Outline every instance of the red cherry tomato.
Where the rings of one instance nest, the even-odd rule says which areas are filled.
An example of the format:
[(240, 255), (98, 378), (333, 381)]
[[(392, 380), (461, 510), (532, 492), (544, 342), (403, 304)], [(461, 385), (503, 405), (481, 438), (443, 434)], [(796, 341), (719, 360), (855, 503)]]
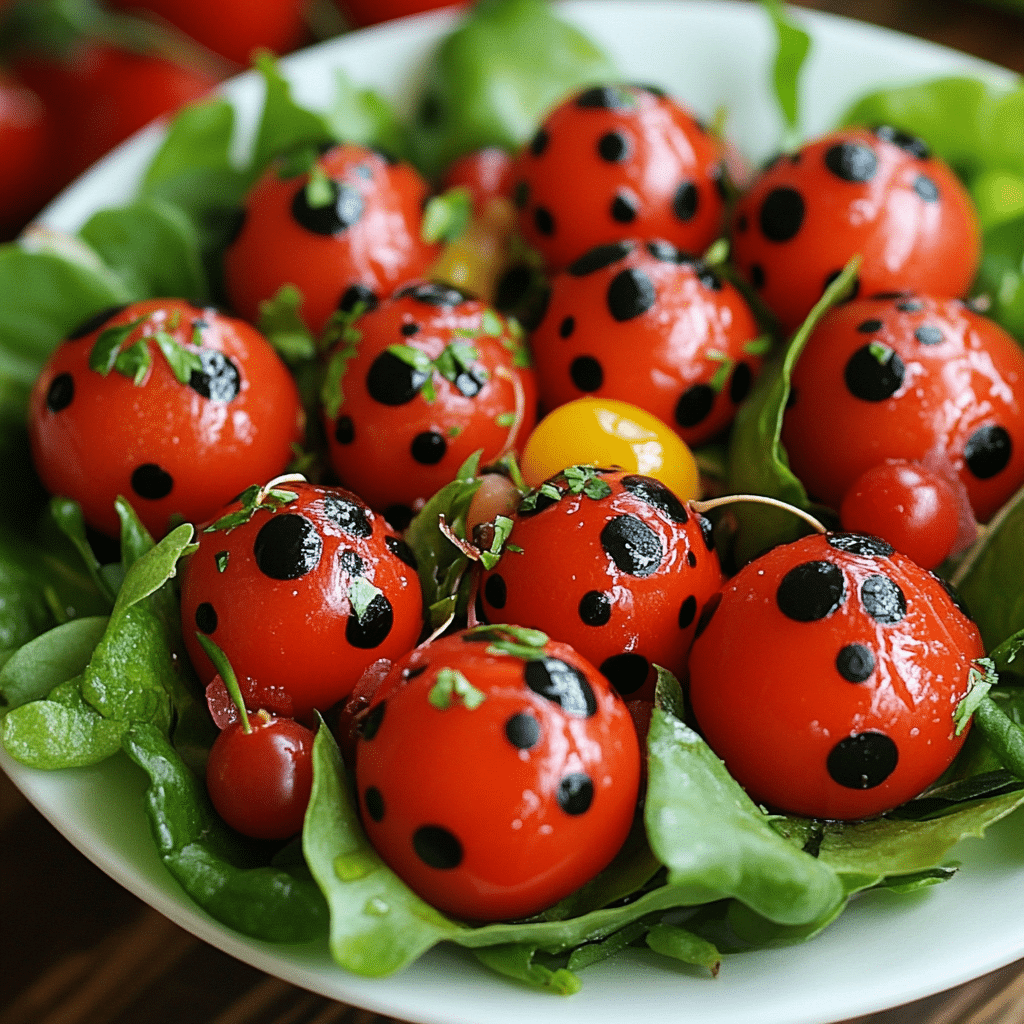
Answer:
[(923, 142), (902, 132), (882, 126), (874, 130), (848, 128), (817, 139), (791, 155), (782, 155), (757, 177), (736, 206), (732, 220), (732, 254), (734, 262), (788, 331), (799, 325), (831, 281), (855, 254), (862, 256), (857, 285), (861, 296), (908, 289), (949, 297), (965, 296), (977, 270), (980, 253), (980, 231), (973, 205), (966, 190), (946, 164), (930, 154)]
[(422, 598), (413, 555), (405, 542), (357, 497), (343, 489), (286, 481), (266, 493), (249, 492), (198, 533), (199, 549), (187, 559), (181, 577), (181, 614), (186, 648), (201, 679), (211, 681), (216, 671), (194, 635), (196, 629), (213, 640), (233, 666), (245, 704), (306, 722), (314, 709), (325, 712), (348, 695), (367, 667), (382, 658), (393, 660), (405, 654), (418, 641), (422, 626)]
[(475, 213), (482, 214), (491, 200), (510, 198), (512, 189), (513, 159), (508, 152), (498, 146), (490, 146), (468, 153), (455, 160), (446, 170), (441, 183), (442, 190), (465, 187), (472, 196)]
[(756, 801), (792, 813), (821, 818), (858, 819), (880, 814), (914, 797), (939, 777), (962, 746), (967, 732), (956, 735), (953, 712), (967, 692), (972, 662), (985, 654), (979, 631), (938, 578), (878, 539), (855, 534), (815, 535), (775, 549), (748, 564), (723, 587), (719, 603), (710, 605), (689, 657), (690, 701), (697, 721), (709, 745)]
[(844, 497), (840, 509), (840, 519), (844, 530), (879, 536), (925, 569), (935, 568), (950, 555), (959, 536), (961, 516), (957, 494), (948, 482), (920, 466), (901, 460), (888, 460), (861, 473)]
[(51, 126), (46, 118), (44, 105), (36, 93), (7, 74), (0, 72), (0, 205), (0, 241), (13, 237), (42, 206), (49, 197), (49, 148), (51, 144)]
[(799, 359), (792, 377), (793, 395), (785, 414), (781, 435), (791, 467), (813, 497), (837, 510), (853, 482), (868, 469), (891, 458), (916, 462), (950, 480), (960, 479), (976, 518), (985, 523), (1024, 481), (1024, 399), (1020, 396), (1024, 374), (1024, 352), (1002, 328), (957, 300), (907, 294), (852, 301), (831, 310), (818, 324)]
[(513, 526), (500, 562), (481, 579), (481, 607), (486, 620), (536, 628), (567, 643), (599, 668), (621, 695), (634, 699), (653, 699), (657, 665), (681, 676), (702, 609), (723, 582), (709, 522), (691, 509), (657, 479), (638, 475), (575, 466), (528, 494), (513, 517)]
[[(361, 146), (347, 144), (333, 147), (317, 159), (315, 177), (309, 173), (291, 174), (280, 161), (270, 167), (247, 195), (240, 231), (224, 253), (225, 286), (234, 309), (246, 319), (256, 323), (261, 302), (273, 298), (284, 284), (295, 285), (304, 297), (300, 313), (311, 331), (320, 332), (335, 310), (351, 311), (361, 303), (370, 309), (404, 282), (424, 275), (441, 251), (439, 245), (424, 242), (419, 234), (422, 210), (429, 191), (426, 182), (410, 164), (392, 162), (380, 153)], [(329, 194), (325, 203), (321, 194), (325, 187)]]
[(37, 379), (30, 398), (30, 444), (36, 469), (48, 491), (78, 500), (89, 525), (115, 538), (121, 526), (113, 504), (119, 495), (127, 497), (150, 532), (161, 537), (176, 513), (192, 523), (203, 521), (255, 479), (262, 482), (282, 472), (293, 457), (292, 446), (303, 437), (304, 415), (295, 383), (269, 342), (248, 324), (176, 299), (154, 299), (103, 312), (72, 333), (54, 352)]
[(396, 665), (363, 719), (356, 755), (356, 785), (364, 826), (373, 845), (390, 867), (433, 907), (461, 919), (484, 921), (526, 917), (556, 902), (600, 872), (612, 859), (630, 831), (637, 801), (640, 759), (636, 733), (628, 711), (598, 672), (567, 645), (501, 626), (477, 628), (422, 646)]
[(563, 268), (593, 247), (632, 237), (664, 239), (684, 251), (699, 254), (718, 236), (724, 223), (723, 146), (684, 106), (660, 92), (637, 86), (603, 86), (579, 92), (555, 107), (517, 158), (512, 195), (519, 209), (519, 227), (527, 242), (541, 253), (552, 271)]
[(213, 743), (207, 764), (207, 788), (215, 809), (230, 826), (245, 835), (260, 839), (287, 839), (301, 831), (312, 785), (312, 754), (314, 733), (297, 722), (262, 711), (249, 715), (250, 731), (246, 732), (240, 720), (227, 725)]
[[(394, 19), (422, 13), (450, 6), (437, 0), (382, 0), (337, 0), (337, 6), (354, 27), (363, 27)], [(465, 3), (452, 6), (463, 7)]]

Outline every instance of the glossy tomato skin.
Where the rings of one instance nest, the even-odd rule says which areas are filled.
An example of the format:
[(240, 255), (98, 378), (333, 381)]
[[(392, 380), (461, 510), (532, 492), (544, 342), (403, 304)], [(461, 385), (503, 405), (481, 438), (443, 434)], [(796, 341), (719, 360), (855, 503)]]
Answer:
[[(118, 537), (121, 525), (113, 503), (120, 494), (130, 501), (147, 529), (159, 538), (166, 532), (173, 515), (194, 523), (203, 521), (255, 479), (264, 481), (282, 472), (293, 457), (293, 445), (302, 438), (305, 419), (294, 380), (268, 341), (247, 323), (177, 299), (154, 299), (103, 312), (79, 328), (55, 350), (36, 380), (29, 402), (29, 437), (34, 464), (46, 489), (79, 501), (88, 524), (108, 536)], [(105, 373), (90, 367), (90, 359), (119, 337), (123, 359), (136, 344), (148, 353), (149, 365), (135, 380), (135, 363)], [(182, 384), (159, 346), (158, 340), (203, 362)]]
[(529, 638), (529, 658), (517, 653), (518, 636), (501, 628), (480, 627), (431, 642), (398, 663), (378, 692), (364, 720), (356, 752), (356, 783), (363, 822), (371, 842), (391, 868), (432, 906), (457, 918), (474, 921), (516, 919), (536, 913), (572, 892), (607, 866), (626, 838), (634, 818), (640, 771), (639, 745), (629, 712), (598, 672), (566, 644)]
[(207, 789), (215, 809), (232, 828), (252, 838), (272, 840), (288, 839), (301, 831), (312, 785), (312, 755), (314, 732), (295, 721), (258, 712), (249, 716), (251, 732), (246, 733), (240, 721), (232, 722), (219, 733), (212, 746), (207, 764)]
[(780, 156), (758, 175), (736, 205), (731, 224), (732, 255), (736, 265), (788, 331), (796, 329), (828, 285), (854, 255), (861, 255), (856, 294), (864, 296), (906, 289), (950, 297), (964, 297), (974, 278), (980, 257), (980, 230), (971, 199), (953, 172), (918, 139), (889, 127), (875, 129), (847, 128), (816, 139), (793, 154)]
[(510, 451), (518, 451), (536, 421), (536, 385), (519, 327), (479, 301), (451, 287), (420, 281), (401, 288), (395, 295), (354, 322), (359, 338), (352, 356), (343, 339), (335, 353), (343, 366), (337, 407), (324, 410), (331, 463), (341, 482), (388, 516), (393, 525), (403, 527), (422, 503), (452, 479), (465, 459), (480, 449), (483, 465)]
[(811, 335), (792, 375), (793, 397), (785, 414), (781, 436), (793, 470), (814, 497), (837, 510), (850, 487), (863, 472), (889, 458), (917, 462), (963, 489), (978, 521), (986, 522), (1024, 481), (1024, 352), (1002, 328), (958, 300), (907, 294), (849, 302), (828, 312)]
[(690, 703), (707, 742), (754, 799), (774, 809), (812, 817), (853, 820), (874, 816), (913, 798), (939, 777), (962, 746), (967, 732), (956, 735), (953, 713), (967, 691), (973, 661), (985, 655), (979, 632), (942, 581), (878, 539), (856, 534), (814, 535), (775, 549), (748, 564), (726, 583), (692, 648), (689, 661)]
[(549, 410), (585, 395), (634, 402), (671, 426), (691, 446), (710, 440), (727, 427), (761, 367), (761, 333), (751, 310), (739, 290), (706, 265), (665, 242), (627, 240), (595, 248), (552, 277), (550, 297), (539, 325), (531, 332), (531, 345), (544, 409)]
[(481, 577), (481, 609), (487, 621), (511, 623), (540, 630), (569, 644), (598, 668), (624, 698), (653, 700), (657, 665), (681, 677), (685, 671), (687, 653), (703, 608), (722, 583), (722, 573), (709, 522), (651, 476), (587, 468), (587, 491), (572, 483), (573, 473), (559, 475), (526, 497), (514, 516), (510, 535), (500, 562)]
[[(181, 578), (181, 611), (186, 648), (201, 680), (208, 683), (216, 672), (195, 636), (197, 630), (208, 636), (226, 655), (237, 676), (246, 705), (305, 722), (315, 709), (324, 712), (347, 696), (366, 668), (381, 658), (395, 660), (413, 647), (422, 629), (422, 600), (413, 554), (397, 534), (359, 498), (344, 489), (288, 481), (277, 489), (295, 495), (283, 503), (262, 501), (250, 505), (251, 515), (239, 525), (218, 525), (221, 515), (198, 532), (199, 549), (187, 559)], [(244, 507), (237, 501), (221, 510), (225, 516)]]
[(561, 269), (594, 247), (632, 237), (664, 239), (684, 251), (700, 254), (718, 236), (724, 224), (723, 146), (684, 106), (659, 91), (637, 86), (606, 86), (587, 89), (566, 99), (548, 115), (529, 144), (517, 156), (512, 195), (519, 209), (519, 228), (527, 242), (542, 254), (550, 271)]
[(7, 73), (0, 72), (0, 137), (4, 145), (0, 159), (0, 242), (13, 237), (40, 208), (48, 198), (49, 160), (52, 129), (45, 115), (45, 107), (36, 93)]
[(273, 298), (284, 284), (297, 286), (303, 297), (300, 313), (309, 329), (319, 333), (336, 310), (350, 312), (360, 304), (370, 309), (406, 281), (423, 275), (441, 252), (438, 244), (424, 242), (420, 236), (420, 218), (430, 190), (421, 175), (407, 162), (393, 162), (379, 152), (352, 143), (332, 147), (317, 159), (318, 170), (328, 179), (333, 201), (323, 204), (310, 190), (310, 173), (291, 174), (280, 161), (272, 164), (246, 196), (240, 228), (224, 254), (225, 287), (234, 309), (246, 320), (257, 322), (260, 303)]
[(441, 182), (442, 190), (465, 187), (472, 197), (475, 214), (481, 214), (490, 202), (497, 199), (507, 200), (511, 198), (514, 168), (513, 157), (504, 149), (497, 146), (489, 146), (468, 153), (458, 158), (446, 169)]

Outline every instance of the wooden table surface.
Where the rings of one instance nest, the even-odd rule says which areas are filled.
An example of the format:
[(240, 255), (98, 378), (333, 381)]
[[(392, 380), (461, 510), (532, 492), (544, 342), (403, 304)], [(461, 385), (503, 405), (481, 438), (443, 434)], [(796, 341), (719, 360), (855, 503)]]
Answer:
[[(68, 843), (32, 808), (4, 775), (0, 774), (0, 1024), (291, 1024), (388, 1024), (385, 1018), (317, 996), (267, 976), (192, 937), (113, 882)], [(1024, 74), (1024, 16), (965, 0), (801, 0), (798, 6), (845, 15), (906, 32), (974, 54)], [(1009, 1024), (1024, 1021), (1024, 965), (1022, 961), (948, 993), (858, 1020), (857, 1024)]]

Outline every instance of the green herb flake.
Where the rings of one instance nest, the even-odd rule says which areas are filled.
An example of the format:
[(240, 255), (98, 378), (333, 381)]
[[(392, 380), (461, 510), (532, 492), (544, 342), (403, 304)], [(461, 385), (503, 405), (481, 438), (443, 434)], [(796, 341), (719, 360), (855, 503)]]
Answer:
[(305, 186), (305, 196), (308, 206), (313, 209), (325, 208), (335, 202), (336, 196), (336, 186), (324, 170), (319, 164), (315, 164), (310, 168), (308, 181)]
[(198, 353), (191, 350), (182, 345), (174, 336), (163, 330), (156, 330), (152, 336), (179, 383), (187, 386), (193, 372), (202, 372), (203, 366), (201, 358)]
[(358, 577), (350, 583), (348, 595), (350, 603), (357, 620), (361, 620), (370, 606), (377, 598), (382, 596), (382, 592), (364, 577)]
[(89, 366), (92, 370), (106, 376), (114, 369), (122, 346), (134, 330), (143, 322), (145, 318), (139, 318), (129, 323), (108, 328), (100, 332), (90, 351)]
[(273, 488), (266, 490), (259, 485), (254, 484), (245, 489), (239, 497), (240, 508), (224, 515), (205, 528), (204, 532), (230, 531), (248, 522), (258, 510), (274, 511), (299, 497), (295, 492), (281, 488)]
[(498, 314), (493, 310), (489, 308), (485, 308), (482, 315), (481, 329), (484, 334), (490, 337), (500, 338), (504, 332), (504, 325), (502, 320)]
[(468, 189), (460, 186), (449, 190), (440, 195), (431, 197), (426, 204), (421, 222), (420, 231), (421, 238), (428, 243), (451, 242), (459, 238), (466, 230), (472, 218), (472, 195)]
[(215, 562), (216, 568), (219, 573), (225, 572), (228, 566), (229, 558), (229, 552), (225, 550), (215, 553)]
[(127, 348), (122, 350), (118, 353), (114, 363), (114, 370), (121, 375), (130, 378), (136, 386), (140, 386), (144, 381), (152, 365), (152, 357), (147, 342), (140, 339)]
[(499, 414), (494, 421), (497, 426), (504, 428), (510, 428), (516, 421), (516, 415), (514, 411), (510, 411)]
[(441, 711), (448, 710), (457, 699), (469, 710), (475, 710), (485, 701), (485, 694), (473, 685), (463, 673), (456, 669), (445, 667), (438, 670), (436, 682), (428, 693), (428, 701), (432, 706)]
[(953, 716), (956, 735), (961, 735), (966, 728), (972, 716), (993, 685), (999, 683), (994, 662), (988, 658), (981, 658), (974, 661), (969, 671), (967, 692), (957, 705)]

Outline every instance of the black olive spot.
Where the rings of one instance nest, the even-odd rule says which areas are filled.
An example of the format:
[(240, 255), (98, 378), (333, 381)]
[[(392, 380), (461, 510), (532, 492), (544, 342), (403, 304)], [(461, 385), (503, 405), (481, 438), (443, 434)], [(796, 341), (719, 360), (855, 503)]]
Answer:
[(688, 522), (689, 516), (685, 506), (671, 490), (655, 478), (634, 474), (630, 474), (621, 479), (622, 486), (641, 501), (666, 515), (674, 522), (682, 524)]
[(721, 602), (722, 598), (721, 592), (715, 592), (709, 599), (702, 609), (694, 634), (694, 640), (700, 637), (706, 629), (718, 608)]
[(677, 402), (674, 412), (674, 418), (681, 427), (694, 427), (703, 421), (711, 412), (715, 399), (715, 393), (712, 387), (707, 384), (700, 383), (692, 385), (684, 391)]
[(836, 667), (840, 675), (849, 682), (860, 683), (868, 679), (875, 667), (875, 658), (870, 649), (860, 643), (852, 643), (843, 647), (839, 652), (836, 659)]
[(54, 377), (47, 392), (46, 405), (51, 412), (56, 413), (61, 411), (69, 406), (73, 400), (75, 391), (74, 380), (71, 374), (67, 372), (63, 372)]
[(939, 189), (933, 179), (921, 173), (915, 180), (913, 186), (914, 190), (923, 201), (929, 203), (934, 203), (939, 201), (940, 197)]
[(578, 669), (562, 660), (553, 656), (526, 662), (524, 673), (527, 686), (537, 694), (557, 704), (568, 715), (581, 718), (591, 717), (597, 710), (597, 702), (590, 684)]
[(697, 214), (699, 206), (699, 193), (695, 184), (690, 181), (683, 181), (677, 188), (672, 201), (672, 212), (679, 221), (688, 222)]
[(741, 403), (748, 395), (752, 385), (753, 375), (749, 365), (744, 362), (739, 362), (734, 369), (730, 383), (729, 392), (730, 400), (735, 404)]
[(619, 322), (624, 322), (642, 315), (654, 305), (657, 298), (655, 286), (649, 276), (640, 270), (631, 268), (622, 271), (616, 275), (610, 283), (606, 295), (606, 303), (612, 318)]
[(845, 580), (841, 569), (834, 563), (824, 560), (816, 560), (799, 564), (787, 572), (777, 588), (776, 599), (780, 611), (790, 619), (800, 622), (811, 622), (823, 619), (839, 608), (845, 598)]
[(410, 447), (412, 458), (418, 463), (425, 465), (435, 465), (443, 459), (447, 451), (447, 443), (442, 435), (433, 431), (425, 431), (415, 436)]
[(540, 724), (534, 716), (528, 712), (520, 712), (507, 719), (504, 730), (506, 737), (512, 745), (519, 749), (530, 749), (538, 743), (541, 735), (541, 729)]
[(513, 202), (517, 209), (524, 209), (528, 203), (530, 191), (528, 182), (521, 180), (514, 187), (512, 196)]
[(827, 762), (828, 773), (837, 784), (850, 789), (869, 789), (880, 785), (895, 769), (898, 759), (898, 750), (893, 740), (882, 733), (870, 731), (849, 736), (836, 744), (828, 755)]
[(367, 390), (374, 400), (386, 406), (395, 407), (412, 401), (428, 378), (429, 374), (414, 367), (389, 351), (385, 351), (375, 358), (367, 374)]
[(548, 132), (544, 128), (540, 128), (536, 132), (531, 140), (529, 148), (530, 153), (535, 157), (541, 156), (547, 149), (550, 139)]
[(761, 231), (768, 240), (778, 243), (786, 242), (794, 237), (801, 228), (805, 212), (804, 202), (799, 192), (789, 187), (779, 187), (774, 189), (765, 197), (759, 212), (759, 223)]
[(397, 537), (385, 536), (385, 544), (391, 553), (406, 565), (414, 571), (418, 571), (418, 562), (412, 549), (408, 543)]
[(507, 586), (503, 578), (500, 574), (495, 573), (487, 578), (484, 588), (484, 595), (487, 602), (493, 607), (497, 609), (503, 609), (507, 600)]
[(465, 397), (471, 398), (476, 396), (487, 382), (487, 378), (482, 375), (479, 368), (474, 368), (469, 370), (458, 373), (453, 383), (454, 387)]
[(570, 315), (563, 318), (558, 329), (559, 336), (564, 339), (568, 338), (574, 333), (576, 324), (575, 318)]
[(915, 330), (914, 335), (915, 339), (921, 344), (929, 346), (937, 345), (943, 343), (944, 337), (941, 329), (933, 325), (922, 325)]
[(534, 224), (538, 233), (549, 238), (555, 234), (555, 221), (554, 217), (550, 211), (543, 207), (537, 207), (534, 211)]
[(893, 624), (902, 620), (906, 614), (907, 608), (905, 595), (900, 587), (891, 579), (881, 574), (872, 574), (865, 579), (861, 585), (860, 594), (861, 600), (866, 612), (880, 624)]
[(411, 337), (416, 335), (420, 330), (420, 326), (416, 323), (412, 321), (407, 321), (402, 324), (400, 328), (400, 334), (404, 337)]
[(594, 794), (593, 784), (590, 778), (582, 773), (571, 773), (560, 780), (557, 791), (557, 801), (562, 810), (568, 814), (575, 816), (585, 813), (591, 805)]
[(358, 617), (354, 613), (349, 615), (346, 624), (346, 640), (350, 645), (359, 649), (372, 649), (380, 645), (388, 637), (393, 625), (393, 609), (391, 604), (382, 593), (377, 593)]
[(888, 125), (878, 125), (873, 130), (873, 134), (879, 139), (893, 144), (917, 159), (927, 159), (930, 155), (930, 150), (927, 144), (921, 139), (907, 132)]
[(382, 700), (370, 708), (370, 709), (358, 724), (357, 731), (362, 740), (371, 741), (376, 735), (383, 721), (387, 702)]
[(828, 544), (835, 549), (861, 556), (882, 558), (891, 556), (896, 551), (889, 543), (878, 537), (871, 535), (855, 533), (835, 533), (828, 535)]
[(696, 597), (690, 594), (682, 603), (678, 616), (678, 624), (681, 629), (686, 629), (693, 623), (696, 617), (697, 605)]
[(421, 282), (401, 288), (395, 294), (395, 298), (409, 298), (429, 306), (445, 309), (455, 308), (468, 299), (468, 294), (457, 287), (436, 282)]
[(353, 443), (355, 436), (354, 425), (351, 417), (346, 414), (339, 416), (335, 426), (334, 435), (335, 440), (340, 444), (345, 445)]
[(688, 565), (692, 568), (696, 567), (698, 561), (696, 553), (692, 549), (687, 552), (686, 559)]
[(627, 240), (614, 243), (596, 246), (567, 266), (567, 271), (571, 276), (582, 277), (600, 270), (626, 257), (634, 248), (633, 244)]
[(316, 568), (322, 555), (323, 542), (313, 523), (304, 516), (296, 513), (280, 513), (272, 516), (260, 529), (254, 542), (253, 551), (258, 568), (267, 577), (278, 580), (295, 580)]
[(203, 633), (208, 635), (213, 633), (217, 629), (218, 623), (218, 616), (214, 607), (210, 602), (202, 602), (197, 607), (195, 613), (195, 623), (198, 629)]
[(605, 524), (600, 535), (603, 549), (620, 571), (636, 577), (645, 578), (658, 570), (664, 554), (661, 540), (652, 528), (635, 515), (627, 513), (617, 516)]
[(429, 666), (429, 662), (425, 662), (414, 666), (407, 666), (402, 672), (402, 678), (407, 681), (417, 678), (425, 672)]
[(718, 273), (702, 261), (698, 261), (695, 267), (699, 282), (703, 288), (712, 291), (721, 291), (723, 286), (721, 277)]
[(367, 285), (360, 283), (355, 283), (346, 287), (339, 300), (338, 305), (339, 311), (349, 314), (353, 313), (358, 307), (362, 307), (362, 312), (367, 312), (376, 309), (379, 304), (379, 299), (373, 290)]
[(143, 498), (150, 500), (159, 500), (170, 494), (173, 488), (173, 479), (170, 474), (158, 465), (151, 463), (146, 463), (136, 468), (131, 475), (131, 486), (134, 492)]
[(827, 150), (824, 160), (826, 167), (834, 174), (844, 181), (855, 183), (868, 182), (876, 175), (878, 164), (877, 157), (871, 147), (860, 143), (845, 142), (834, 145)]
[(374, 821), (379, 823), (383, 820), (385, 813), (385, 806), (383, 796), (379, 789), (374, 786), (369, 786), (364, 793), (364, 804), (369, 817)]
[(463, 857), (463, 850), (461, 842), (452, 832), (440, 826), (434, 825), (426, 825), (418, 827), (413, 835), (413, 847), (420, 860), (429, 867), (441, 870), (450, 870), (459, 866)]
[(363, 575), (365, 568), (365, 563), (358, 553), (350, 549), (346, 549), (338, 552), (337, 559), (339, 564), (343, 572), (351, 577), (357, 577)]
[(619, 191), (613, 199), (609, 209), (610, 216), (615, 222), (625, 224), (631, 223), (636, 219), (638, 212), (637, 201), (629, 192)]
[(707, 518), (698, 514), (698, 521), (706, 548), (709, 552), (715, 549), (714, 528), (712, 522)]
[(620, 695), (627, 696), (637, 691), (644, 685), (649, 671), (649, 663), (645, 657), (635, 653), (626, 652), (606, 658), (600, 665), (600, 671)]
[(612, 163), (622, 162), (628, 158), (631, 151), (630, 139), (620, 131), (610, 131), (601, 136), (597, 145), (598, 154), (602, 160)]
[(1006, 467), (1010, 460), (1012, 451), (1012, 440), (1006, 429), (998, 425), (986, 425), (975, 431), (966, 442), (964, 450), (964, 458), (970, 472), (978, 479), (988, 479), (996, 475)]
[(403, 532), (408, 527), (412, 520), (414, 515), (413, 510), (408, 506), (401, 504), (394, 504), (386, 507), (382, 510), (382, 514), (386, 522), (394, 529), (399, 532)]
[(656, 239), (647, 242), (645, 246), (649, 254), (656, 260), (677, 265), (692, 264), (695, 258), (690, 254), (681, 250), (669, 242), (660, 239)]
[(336, 495), (326, 495), (323, 504), (325, 517), (337, 525), (345, 532), (350, 535), (362, 538), (369, 538), (372, 534), (372, 515), (367, 508), (354, 500)]
[(192, 371), (189, 380), (189, 387), (203, 397), (213, 401), (227, 403), (234, 399), (239, 394), (241, 382), (239, 370), (232, 360), (219, 351), (202, 348), (198, 354), (202, 365), (201, 369)]
[(883, 321), (879, 319), (868, 319), (857, 325), (856, 330), (859, 333), (875, 333), (883, 329)]
[(756, 290), (760, 290), (764, 288), (766, 281), (765, 271), (760, 264), (752, 264), (749, 273), (750, 283)]
[(584, 594), (578, 605), (578, 613), (581, 620), (584, 624), (596, 627), (605, 625), (611, 618), (611, 601), (605, 593), (595, 590), (591, 590)]
[(925, 308), (923, 303), (919, 300), (915, 299), (904, 299), (895, 303), (895, 307), (897, 311), (907, 313), (913, 313), (920, 312)]
[(886, 345), (875, 344), (862, 346), (852, 354), (844, 369), (844, 380), (849, 391), (853, 396), (868, 402), (881, 402), (893, 396), (903, 384), (906, 367), (898, 354)]
[(604, 379), (603, 370), (599, 362), (592, 356), (585, 355), (574, 358), (570, 366), (570, 376), (573, 382), (578, 389), (585, 392), (592, 392), (597, 390), (602, 386)]
[(348, 183), (329, 180), (328, 185), (331, 191), (331, 199), (326, 204), (313, 206), (308, 203), (308, 188), (304, 185), (297, 189), (292, 199), (291, 208), (292, 215), (296, 222), (314, 234), (329, 236), (339, 234), (358, 222), (363, 215), (365, 205), (363, 197), (359, 190)]
[(635, 97), (623, 87), (609, 86), (599, 86), (584, 90), (577, 97), (575, 101), (576, 106), (582, 109), (596, 109), (613, 110), (630, 109), (636, 106)]

